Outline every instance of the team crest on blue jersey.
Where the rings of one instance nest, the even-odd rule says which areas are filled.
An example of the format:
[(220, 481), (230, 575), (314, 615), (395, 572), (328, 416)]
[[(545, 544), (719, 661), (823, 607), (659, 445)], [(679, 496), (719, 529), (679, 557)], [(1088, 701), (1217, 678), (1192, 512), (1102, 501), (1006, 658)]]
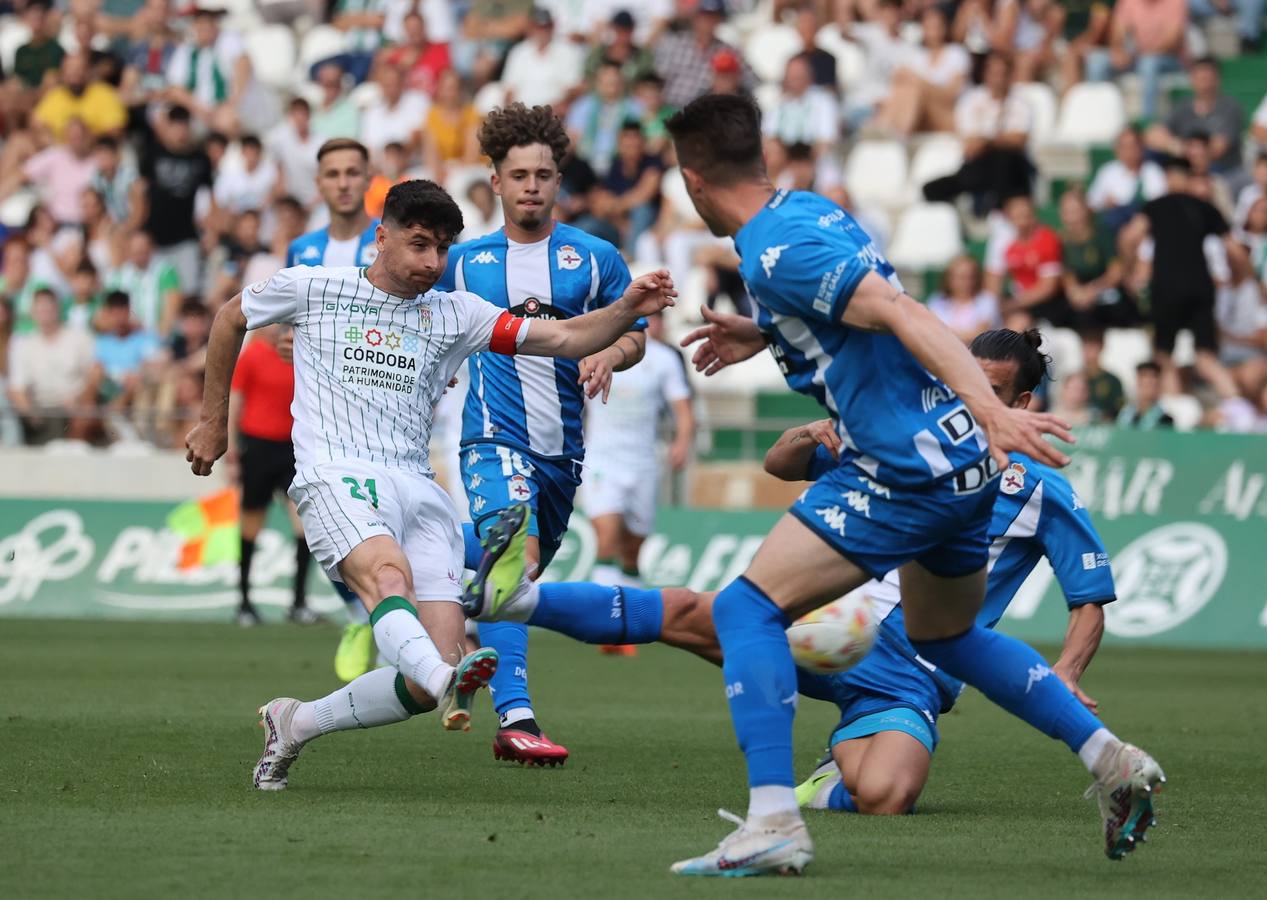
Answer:
[(1003, 473), (1000, 489), (1003, 494), (1014, 495), (1024, 489), (1026, 469), (1022, 463), (1012, 463)]
[(577, 251), (572, 245), (566, 244), (558, 248), (556, 256), (558, 267), (563, 270), (575, 270), (581, 266), (583, 259)]
[(511, 499), (520, 502), (525, 502), (531, 499), (532, 492), (524, 476), (516, 474), (511, 476), (508, 482), (508, 492)]

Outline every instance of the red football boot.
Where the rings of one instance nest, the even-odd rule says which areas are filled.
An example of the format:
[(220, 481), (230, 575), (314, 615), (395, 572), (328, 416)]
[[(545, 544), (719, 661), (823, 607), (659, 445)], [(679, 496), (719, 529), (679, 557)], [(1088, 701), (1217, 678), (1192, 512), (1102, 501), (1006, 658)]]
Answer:
[(543, 733), (538, 736), (527, 732), (510, 727), (501, 729), (497, 732), (493, 742), (493, 752), (495, 759), (530, 765), (554, 767), (564, 765), (569, 755), (568, 749), (553, 742)]

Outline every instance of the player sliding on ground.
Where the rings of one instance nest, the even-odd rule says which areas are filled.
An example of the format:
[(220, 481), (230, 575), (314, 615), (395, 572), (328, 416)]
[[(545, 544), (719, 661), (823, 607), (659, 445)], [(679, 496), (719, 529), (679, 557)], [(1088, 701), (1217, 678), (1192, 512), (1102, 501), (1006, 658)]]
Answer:
[[(896, 814), (911, 811), (924, 786), (937, 742), (936, 718), (956, 701), (962, 685), (921, 660), (904, 635), (896, 571), (863, 587), (882, 622), (875, 647), (863, 661), (847, 672), (826, 677), (797, 669), (800, 693), (837, 704), (842, 718), (830, 736), (831, 758), (797, 789), (800, 805), (873, 814)], [(997, 495), (990, 526), (991, 558), (985, 605), (976, 621), (993, 628), (1039, 559), (1048, 557), (1070, 607), (1070, 623), (1061, 657), (1051, 669), (1093, 711), (1097, 705), (1078, 688), (1078, 681), (1097, 650), (1103, 627), (1102, 605), (1115, 599), (1109, 559), (1086, 511), (1062, 475), (1020, 454), (1011, 454), (1004, 490)], [(551, 629), (589, 643), (629, 640), (641, 643), (660, 642), (685, 649), (718, 664), (721, 658), (710, 613), (716, 592), (700, 594), (681, 587), (652, 590), (586, 584), (544, 584), (512, 593), (495, 615)], [(1000, 399), (1010, 407), (1026, 408), (1047, 367), (1037, 332), (1022, 334), (1004, 329), (979, 335), (971, 347)], [(766, 471), (788, 481), (814, 480), (836, 466), (842, 444), (828, 419), (788, 430), (765, 456)], [(1116, 809), (1105, 852), (1119, 857), (1153, 822), (1146, 806), (1133, 824), (1118, 820)], [(500, 550), (507, 563), (494, 569), (491, 557), (467, 596), (478, 607), (494, 581), (515, 579), (515, 554)], [(515, 521), (507, 521), (497, 530), (506, 535)]]
[(675, 292), (667, 272), (656, 272), (633, 281), (620, 300), (603, 309), (565, 321), (526, 321), (469, 293), (432, 291), (444, 269), (448, 248), (463, 226), (460, 210), (445, 191), (429, 181), (409, 181), (390, 189), (376, 237), (378, 255), (368, 268), (293, 267), (249, 287), (218, 312), (208, 347), (205, 394), (201, 420), (185, 440), (194, 474), (207, 475), (226, 448), (227, 390), (245, 331), (278, 321), (294, 325), (296, 478), (290, 488), (315, 556), (330, 575), (346, 583), (367, 606), (378, 648), (391, 666), (369, 672), (324, 698), (309, 703), (278, 697), (261, 707), (266, 749), (254, 772), (255, 786), (272, 791), (286, 787), (288, 771), (304, 744), (321, 733), (394, 723), (439, 706), (445, 729), (467, 730), (472, 696), (496, 671), (497, 652), (486, 647), (464, 655), (464, 617), (459, 603), (464, 542), (455, 507), (435, 482), (427, 451), (435, 403), (463, 360), (477, 351), (581, 358), (608, 346), (642, 317), (670, 305)]

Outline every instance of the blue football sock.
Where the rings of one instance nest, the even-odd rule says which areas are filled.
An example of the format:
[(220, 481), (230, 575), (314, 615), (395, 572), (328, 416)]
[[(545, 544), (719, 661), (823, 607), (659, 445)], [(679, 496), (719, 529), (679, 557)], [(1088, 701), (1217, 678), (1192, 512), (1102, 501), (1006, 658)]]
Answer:
[(846, 788), (842, 781), (836, 784), (829, 795), (826, 808), (836, 810), (847, 812), (857, 813), (858, 811), (853, 799)]
[(750, 787), (794, 787), (792, 733), (797, 693), (797, 673), (785, 633), (790, 619), (765, 594), (748, 580), (741, 577), (727, 586), (714, 601), (712, 613), (717, 636), (724, 655), (723, 672), (731, 714), (740, 747), (746, 757)]
[(514, 622), (481, 622), (478, 626), (480, 645), (495, 648), (499, 655), (498, 667), (489, 685), (490, 691), (496, 712), (501, 715), (509, 710), (519, 707), (532, 708), (527, 686), (527, 665), (526, 660), (528, 637), (526, 625)]
[(976, 625), (961, 635), (941, 640), (911, 642), (919, 654), (951, 675), (977, 688), (992, 701), (1051, 737), (1063, 741), (1075, 752), (1103, 724), (1072, 693), (1052, 671), (1038, 653), (1020, 640)]
[(462, 526), (464, 545), (464, 568), (473, 570), (477, 569), (482, 558), (484, 551), (473, 523), (465, 522)]
[(659, 639), (663, 620), (663, 599), (659, 590), (609, 586), (587, 583), (548, 583), (539, 585), (537, 605), (527, 622), (590, 644), (635, 644), (654, 643)]

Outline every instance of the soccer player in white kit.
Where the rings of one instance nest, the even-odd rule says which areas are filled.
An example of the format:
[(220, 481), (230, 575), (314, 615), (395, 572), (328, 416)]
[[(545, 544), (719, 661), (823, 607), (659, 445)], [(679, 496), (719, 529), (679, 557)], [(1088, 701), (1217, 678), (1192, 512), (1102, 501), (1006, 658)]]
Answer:
[(639, 365), (614, 374), (607, 402), (590, 401), (586, 406), (586, 441), (589, 451), (583, 487), (584, 508), (594, 527), (597, 545), (597, 561), (591, 576), (596, 583), (613, 585), (638, 584), (638, 556), (643, 543), (654, 528), (661, 471), (658, 435), (660, 417), (667, 408), (674, 420), (674, 438), (668, 450), (668, 463), (674, 471), (681, 469), (687, 461), (696, 428), (683, 361), (676, 351), (662, 343), (663, 325), (661, 316), (648, 318), (648, 337), (644, 358)]
[(277, 697), (260, 708), (266, 748), (254, 771), (254, 785), (267, 791), (286, 788), (289, 768), (306, 742), (324, 733), (390, 724), (439, 706), (443, 728), (468, 730), (471, 699), (496, 671), (497, 653), (486, 647), (464, 655), (464, 616), (460, 604), (463, 541), (456, 508), (435, 482), (427, 451), (436, 400), (466, 356), (481, 351), (581, 358), (609, 345), (641, 318), (670, 305), (675, 292), (667, 272), (654, 272), (633, 282), (618, 302), (567, 321), (522, 320), (470, 293), (432, 291), (445, 267), (448, 247), (462, 228), (462, 215), (449, 194), (430, 181), (409, 181), (390, 189), (376, 237), (378, 256), (367, 268), (294, 267), (248, 287), (218, 312), (209, 342), (202, 415), (185, 441), (194, 474), (206, 476), (227, 447), (228, 386), (245, 331), (279, 321), (294, 325), (296, 477), (290, 488), (315, 556), (329, 574), (350, 586), (370, 610), (376, 644), (391, 666), (367, 673), (324, 698), (309, 702)]

